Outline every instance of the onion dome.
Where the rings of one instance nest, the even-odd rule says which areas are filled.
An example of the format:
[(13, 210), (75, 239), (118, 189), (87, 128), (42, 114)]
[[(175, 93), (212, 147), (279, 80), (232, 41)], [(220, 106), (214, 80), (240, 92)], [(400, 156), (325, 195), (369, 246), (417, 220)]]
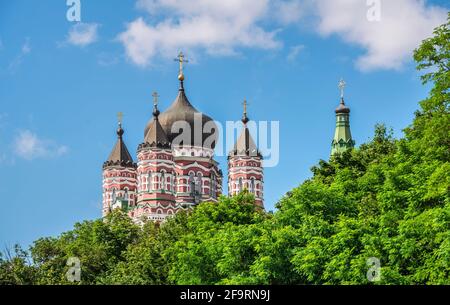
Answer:
[(148, 147), (165, 148), (170, 148), (170, 143), (165, 132), (162, 127), (159, 121), (159, 117), (160, 111), (158, 110), (156, 101), (154, 105), (153, 116), (153, 120), (149, 124), (143, 143), (139, 145), (138, 150), (142, 148)]
[(119, 121), (119, 126), (117, 130), (118, 139), (111, 153), (106, 162), (104, 162), (103, 167), (104, 168), (112, 166), (119, 166), (126, 167), (135, 168), (136, 166), (123, 140), (124, 129), (122, 129), (122, 125)]
[(335, 114), (344, 113), (348, 113), (346, 114), (350, 113), (350, 108), (348, 108), (345, 104), (343, 96), (341, 99), (340, 105), (336, 108), (335, 112), (337, 113)]
[[(207, 141), (211, 144), (211, 150), (215, 147), (217, 140), (217, 127), (212, 118), (196, 110), (189, 101), (185, 93), (184, 87), (183, 85), (184, 75), (180, 74), (182, 77), (179, 76), (180, 84), (178, 95), (170, 107), (165, 111), (159, 115), (159, 122), (167, 137), (168, 141), (172, 143), (175, 138), (184, 132), (183, 126), (187, 123), (190, 127), (190, 138), (188, 143), (184, 142), (178, 144), (185, 146), (196, 146), (201, 147), (205, 145), (205, 140), (214, 134), (214, 138), (212, 142)], [(147, 137), (152, 125), (155, 120), (153, 118), (147, 125), (145, 129), (145, 137)], [(180, 127), (173, 125), (177, 122), (180, 122)], [(172, 126), (173, 126), (176, 131), (172, 131)], [(195, 137), (196, 132), (200, 133)], [(196, 121), (198, 126), (194, 126)]]

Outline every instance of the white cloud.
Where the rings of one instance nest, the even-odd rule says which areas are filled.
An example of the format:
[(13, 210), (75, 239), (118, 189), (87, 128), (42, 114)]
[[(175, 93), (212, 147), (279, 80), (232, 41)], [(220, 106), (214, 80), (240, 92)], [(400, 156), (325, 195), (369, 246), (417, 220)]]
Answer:
[(360, 46), (365, 50), (365, 54), (359, 57), (356, 62), (357, 67), (364, 71), (379, 69), (398, 69), (411, 59), (412, 52), (420, 43), (424, 39), (431, 35), (434, 28), (445, 22), (447, 15), (447, 10), (436, 6), (426, 5), (426, 1), (420, 0), (397, 0), (381, 1), (381, 20), (370, 22), (367, 17), (367, 13), (370, 8), (365, 1), (357, 0), (316, 0), (317, 13), (319, 17), (318, 32), (323, 35), (336, 34), (345, 41)]
[(49, 158), (62, 156), (68, 152), (68, 147), (64, 145), (58, 145), (53, 141), (44, 139), (40, 139), (37, 135), (28, 130), (25, 130), (20, 132), (17, 136), (14, 141), (14, 151), (18, 156), (27, 160), (30, 160), (38, 158)]
[(236, 53), (238, 48), (242, 47), (266, 49), (273, 49), (280, 46), (280, 42), (275, 39), (276, 31), (266, 31), (258, 23), (267, 17), (270, 1), (266, 0), (248, 0), (244, 1), (238, 0), (217, 1), (201, 0), (138, 0), (137, 6), (147, 11), (154, 20), (156, 14), (164, 14), (166, 18), (150, 25), (141, 17), (129, 23), (125, 31), (118, 36), (119, 41), (124, 45), (128, 58), (134, 63), (141, 66), (147, 66), (155, 56), (171, 57), (179, 50), (199, 50), (216, 55), (231, 55)]
[(304, 45), (296, 45), (291, 47), (288, 55), (287, 56), (287, 60), (289, 61), (293, 61), (297, 58), (299, 54), (305, 47)]
[[(141, 66), (149, 65), (155, 57), (171, 57), (181, 49), (193, 52), (201, 51), (215, 55), (232, 55), (238, 53), (241, 48), (274, 49), (283, 45), (276, 35), (280, 29), (275, 29), (277, 23), (286, 26), (293, 24), (310, 25), (305, 28), (322, 36), (336, 35), (346, 42), (361, 48), (363, 54), (355, 59), (356, 67), (363, 71), (382, 69), (399, 69), (411, 59), (412, 52), (422, 40), (431, 35), (434, 28), (446, 21), (447, 9), (429, 3), (425, 0), (381, 0), (381, 20), (370, 22), (367, 17), (369, 11), (377, 1), (353, 0), (245, 0), (212, 1), (208, 0), (137, 0), (137, 7), (147, 12), (147, 15), (138, 18), (127, 24), (126, 30), (118, 35), (118, 40), (124, 45), (127, 57), (134, 63)], [(292, 58), (300, 51), (292, 49)]]
[(27, 37), (21, 48), (20, 53), (15, 57), (13, 59), (10, 63), (8, 67), (9, 71), (15, 71), (22, 63), (25, 57), (31, 53), (31, 50), (30, 39)]
[(276, 19), (280, 22), (285, 25), (296, 22), (306, 13), (309, 8), (309, 2), (294, 0), (287, 1), (275, 1), (273, 5), (274, 13)]
[(75, 23), (70, 30), (67, 39), (68, 43), (73, 45), (83, 47), (88, 45), (96, 41), (98, 37), (98, 24), (92, 23)]

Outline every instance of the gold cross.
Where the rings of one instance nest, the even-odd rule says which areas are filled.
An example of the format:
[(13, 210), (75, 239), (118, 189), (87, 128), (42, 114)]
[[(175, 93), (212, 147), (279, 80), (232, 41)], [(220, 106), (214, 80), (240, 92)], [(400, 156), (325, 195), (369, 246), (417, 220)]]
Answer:
[(157, 106), (158, 102), (158, 100), (159, 96), (157, 92), (155, 90), (152, 95), (154, 99), (153, 98), (153, 102), (154, 106)]
[(179, 62), (179, 74), (182, 75), (183, 75), (183, 63), (187, 63), (190, 62), (186, 59), (184, 54), (180, 51), (177, 57), (177, 58), (173, 59), (178, 62)]
[(341, 98), (345, 97), (344, 96), (344, 90), (346, 86), (346, 83), (342, 77), (341, 80), (339, 82), (338, 86), (341, 92)]
[(118, 121), (119, 125), (122, 125), (123, 115), (123, 113), (122, 112), (118, 112), (117, 117), (118, 117)]

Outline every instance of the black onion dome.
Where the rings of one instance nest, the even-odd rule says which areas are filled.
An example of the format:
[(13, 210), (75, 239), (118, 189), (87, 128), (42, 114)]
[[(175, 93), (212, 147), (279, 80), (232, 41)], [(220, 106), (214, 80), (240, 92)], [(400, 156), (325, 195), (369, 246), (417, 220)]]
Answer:
[[(189, 124), (191, 131), (191, 136), (190, 143), (178, 143), (184, 146), (196, 146), (200, 147), (204, 146), (206, 140), (218, 130), (212, 118), (200, 112), (194, 108), (187, 98), (182, 83), (176, 98), (170, 107), (159, 115), (159, 122), (166, 135), (169, 142), (173, 143), (173, 141), (177, 136), (183, 132), (183, 130), (177, 131), (180, 129), (176, 127), (176, 131), (172, 132), (172, 128), (173, 124), (179, 121), (187, 122)], [(196, 118), (200, 122), (201, 118), (201, 130), (197, 127), (201, 133), (201, 136), (195, 137), (195, 133), (194, 122)], [(208, 140), (210, 148), (214, 148), (217, 141), (217, 133), (213, 139)], [(208, 128), (210, 123), (207, 126), (206, 130), (212, 132), (203, 132), (203, 127), (209, 122), (212, 122), (214, 128)], [(145, 129), (145, 135), (146, 137), (151, 125), (154, 120), (151, 120), (147, 125)]]
[(346, 106), (343, 98), (341, 98), (341, 100), (340, 104), (336, 109), (335, 111), (337, 114), (342, 113), (350, 113), (350, 108), (349, 108)]

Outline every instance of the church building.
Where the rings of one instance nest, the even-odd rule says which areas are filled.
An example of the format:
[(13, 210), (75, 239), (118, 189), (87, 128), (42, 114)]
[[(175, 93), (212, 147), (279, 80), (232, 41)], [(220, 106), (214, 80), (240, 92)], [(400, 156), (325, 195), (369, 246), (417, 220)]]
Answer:
[[(180, 83), (177, 96), (170, 107), (161, 113), (158, 108), (158, 95), (154, 93), (153, 116), (145, 127), (143, 140), (137, 149), (137, 162), (134, 161), (123, 140), (124, 131), (120, 118), (117, 133), (117, 141), (108, 159), (103, 165), (103, 217), (116, 208), (121, 208), (137, 223), (150, 220), (159, 222), (181, 210), (191, 208), (204, 201), (215, 202), (222, 193), (222, 184), (223, 174), (214, 158), (214, 150), (218, 136), (218, 129), (212, 118), (196, 109), (187, 98), (184, 86), (185, 77), (183, 71), (184, 55), (180, 52), (178, 59), (180, 65), (178, 78)], [(234, 195), (246, 189), (255, 195), (256, 204), (263, 209), (263, 179), (262, 158), (247, 127), (249, 121), (245, 105), (242, 121), (244, 126), (242, 133), (228, 157), (228, 182), (229, 194)]]
[[(152, 117), (145, 128), (142, 143), (137, 147), (136, 163), (133, 159), (123, 139), (124, 131), (120, 117), (117, 132), (117, 141), (108, 159), (103, 165), (103, 217), (118, 207), (123, 210), (138, 224), (148, 220), (160, 222), (181, 210), (190, 209), (204, 201), (216, 202), (222, 193), (223, 174), (214, 158), (214, 150), (218, 137), (218, 128), (213, 119), (207, 115), (198, 111), (188, 100), (184, 86), (185, 77), (183, 71), (184, 56), (181, 51), (177, 59), (179, 63), (179, 87), (177, 96), (169, 108), (162, 112), (158, 108), (158, 96), (155, 92)], [(247, 126), (250, 120), (247, 113), (247, 102), (244, 100), (244, 110), (242, 119), (243, 129), (228, 157), (228, 196), (235, 196), (245, 189), (254, 195), (256, 207), (264, 208), (264, 193), (263, 158)], [(341, 92), (341, 101), (336, 110), (336, 126), (332, 146), (331, 155), (339, 154), (353, 148), (355, 144), (350, 131), (350, 109), (345, 105), (344, 96), (345, 80), (340, 80), (339, 85)]]

